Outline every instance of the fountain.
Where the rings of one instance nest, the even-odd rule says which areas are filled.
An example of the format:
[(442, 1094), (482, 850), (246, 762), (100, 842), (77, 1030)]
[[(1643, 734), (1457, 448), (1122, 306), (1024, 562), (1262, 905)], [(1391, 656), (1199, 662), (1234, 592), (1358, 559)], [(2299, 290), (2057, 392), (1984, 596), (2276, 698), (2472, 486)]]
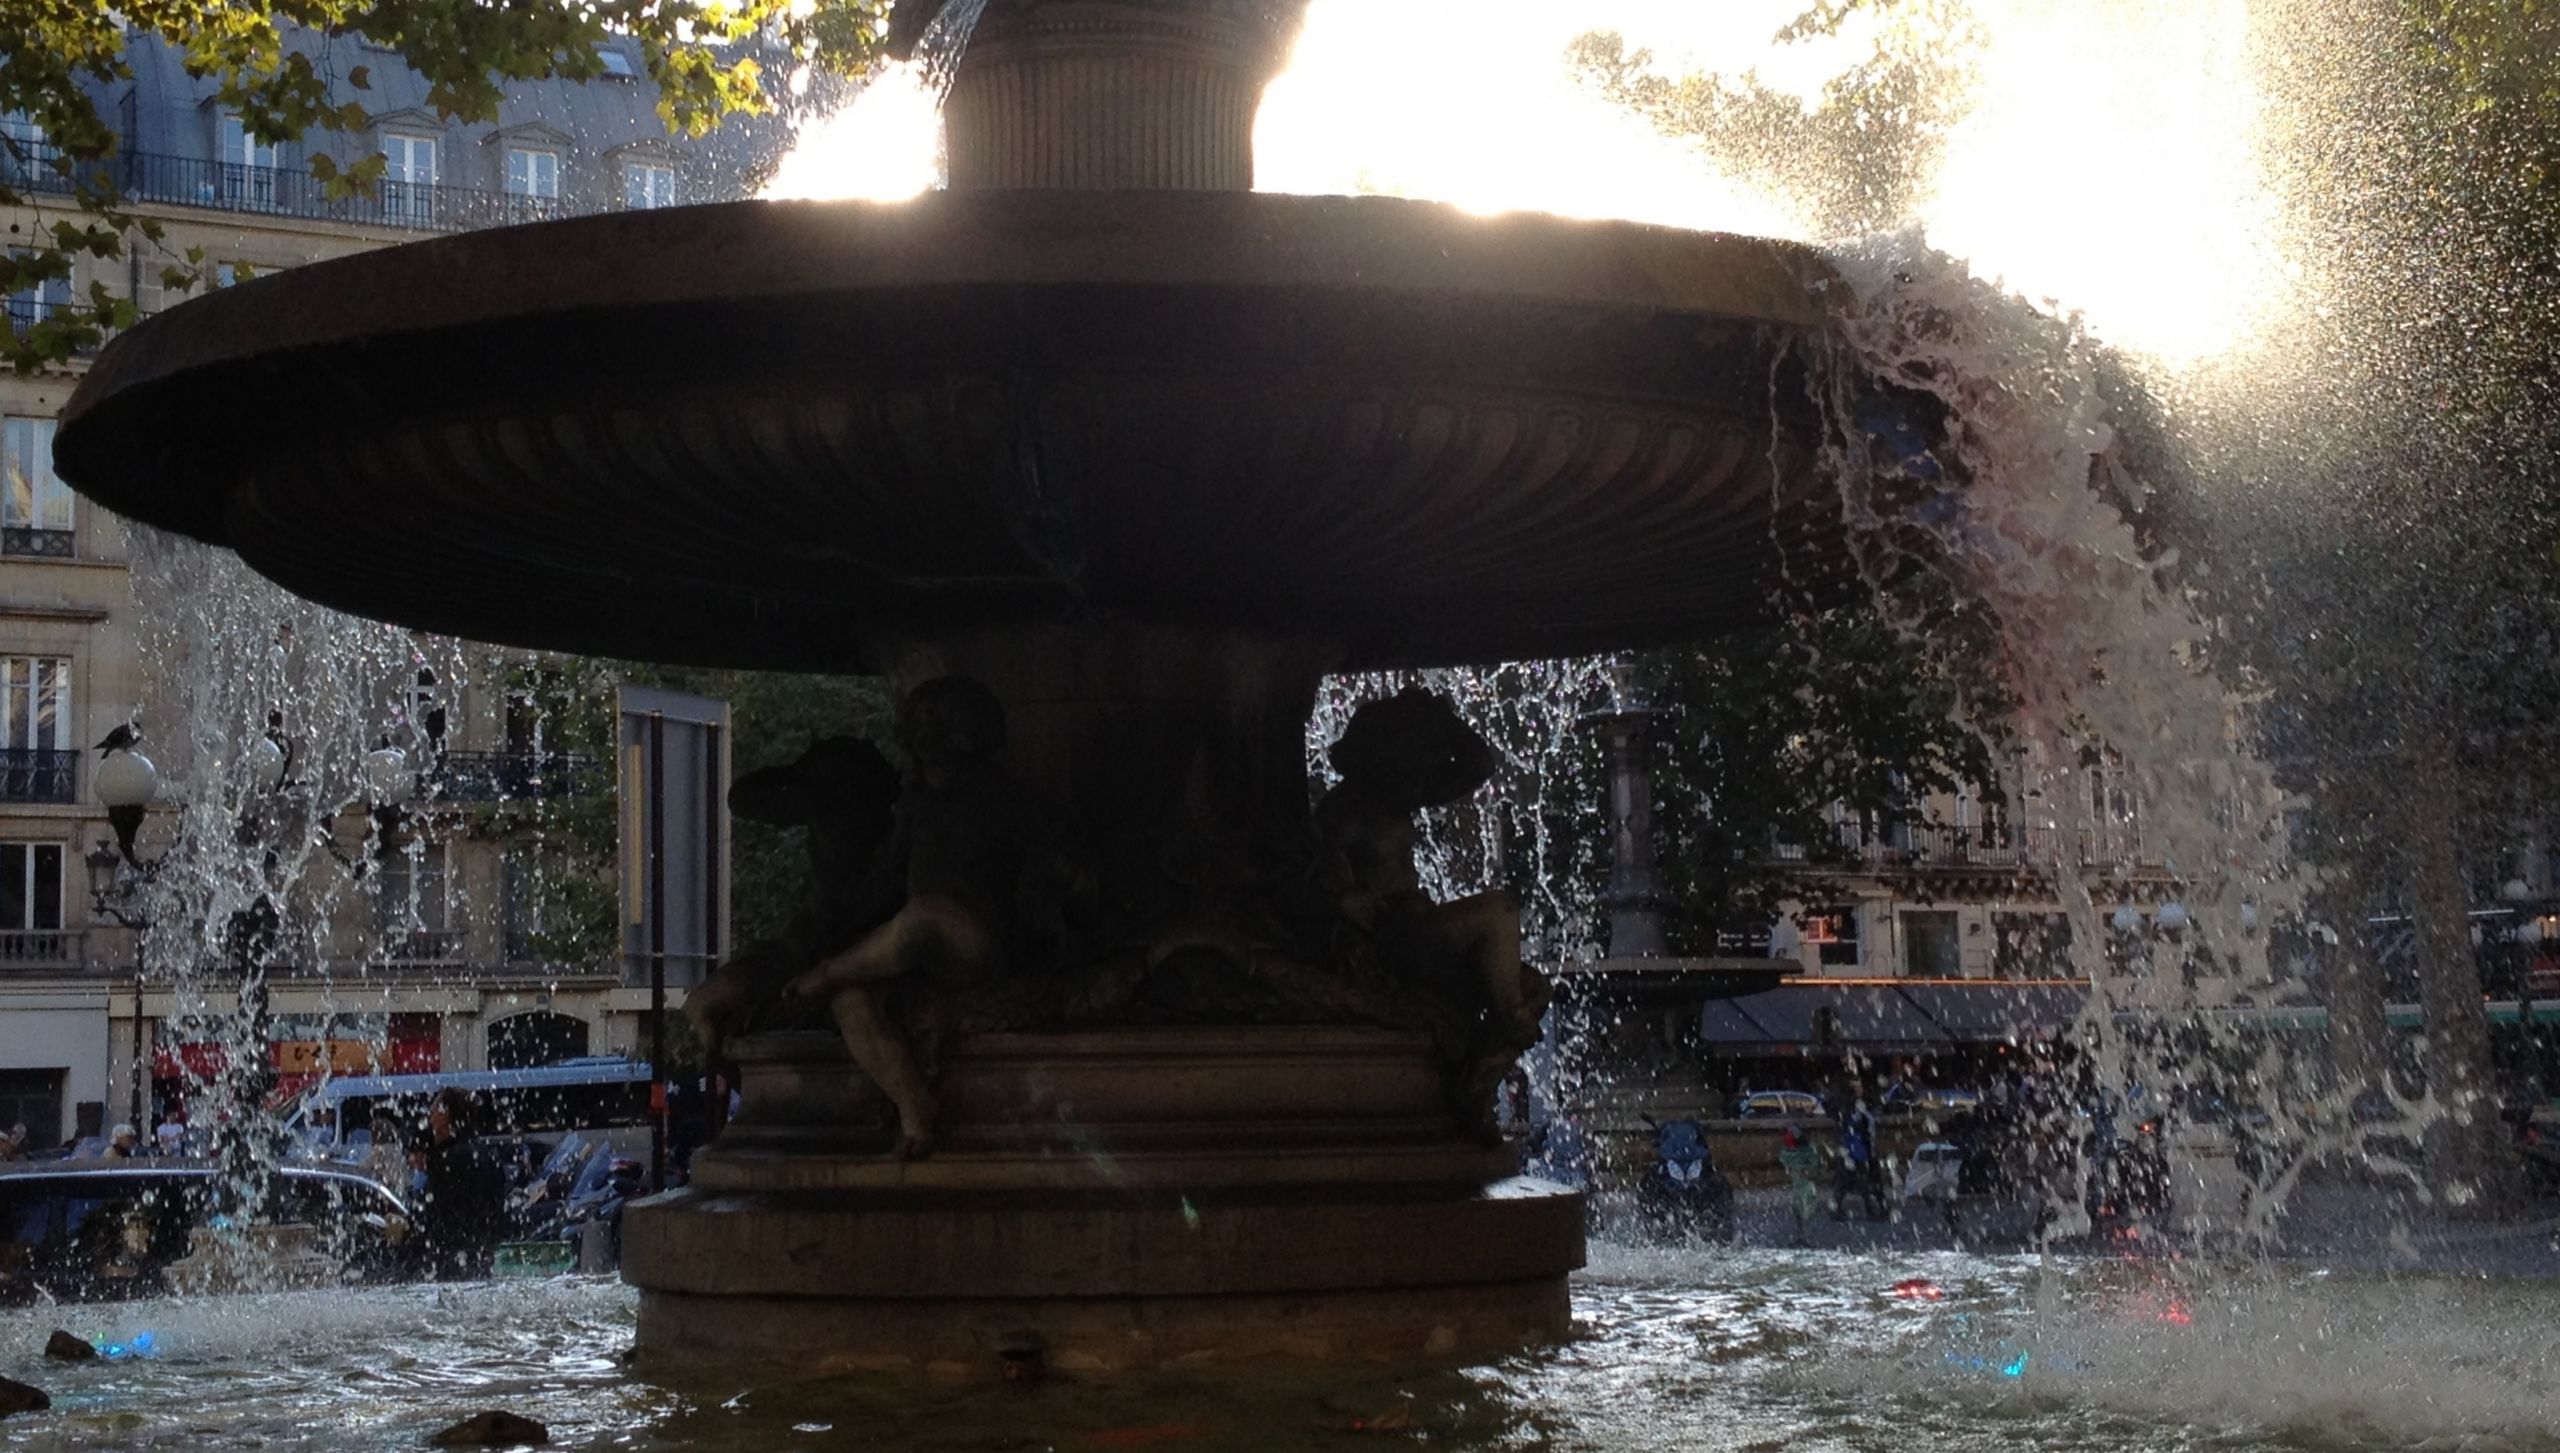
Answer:
[[(1519, 1178), (1474, 1120), (1534, 1001), (1492, 899), (1421, 908), (1391, 861), (1416, 808), (1473, 788), (1467, 736), (1422, 696), (1378, 709), (1361, 768), (1311, 811), (1301, 732), (1325, 673), (1591, 652), (1703, 633), (1763, 616), (1774, 593), (1835, 581), (1837, 497), (1811, 481), (1812, 405), (1799, 341), (1824, 324), (1828, 266), (1789, 243), (1536, 217), (1489, 220), (1403, 200), (1251, 194), (1250, 120), (1302, 6), (1237, 0), (990, 0), (951, 81), (949, 191), (904, 204), (734, 204), (613, 215), (454, 237), (260, 277), (137, 327), (102, 354), (62, 421), (59, 472), (118, 513), (220, 545), (311, 600), (415, 628), (525, 646), (687, 663), (881, 673), (906, 700), (911, 774), (895, 842), (950, 848), (936, 882), (915, 851), (880, 909), (844, 881), (818, 885), (813, 920), (852, 929), (744, 951), (702, 999), (748, 1072), (749, 1114), (698, 1159), (693, 1183), (631, 1212), (626, 1266), (648, 1357), (996, 1376), (1034, 1360), (1064, 1370), (1268, 1361), (1471, 1358), (1562, 1336), (1584, 1236), (1578, 1195)], [(827, 1035), (746, 1033), (786, 982), (832, 1002), (866, 1078)], [(877, 844), (893, 831), (881, 793), (831, 806), (837, 841)], [(896, 1069), (912, 1045), (936, 1068), (929, 1092)], [(939, 8), (905, 0), (902, 39)]]

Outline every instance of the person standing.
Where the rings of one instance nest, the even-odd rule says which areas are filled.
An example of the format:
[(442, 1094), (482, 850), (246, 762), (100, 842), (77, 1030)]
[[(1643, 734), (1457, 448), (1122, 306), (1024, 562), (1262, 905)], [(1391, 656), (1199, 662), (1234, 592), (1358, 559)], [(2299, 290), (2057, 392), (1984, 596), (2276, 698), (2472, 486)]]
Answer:
[(430, 1275), (438, 1279), (471, 1279), (488, 1276), (496, 1245), (503, 1233), (504, 1172), (471, 1134), (472, 1106), (466, 1093), (449, 1087), (437, 1095), (430, 1108), (422, 1193), (417, 1211), (423, 1251)]
[(1822, 1161), (1819, 1150), (1807, 1142), (1798, 1126), (1789, 1125), (1784, 1132), (1779, 1157), (1780, 1164), (1789, 1181), (1793, 1227), (1792, 1246), (1802, 1247), (1808, 1244), (1808, 1228), (1818, 1209), (1819, 1190), (1816, 1177)]

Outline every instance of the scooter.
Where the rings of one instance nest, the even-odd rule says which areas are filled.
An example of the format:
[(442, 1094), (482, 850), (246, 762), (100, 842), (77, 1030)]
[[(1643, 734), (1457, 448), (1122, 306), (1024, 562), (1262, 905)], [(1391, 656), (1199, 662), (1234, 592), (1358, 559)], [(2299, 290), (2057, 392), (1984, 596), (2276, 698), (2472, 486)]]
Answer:
[(1646, 1122), (1655, 1131), (1656, 1157), (1638, 1182), (1636, 1204), (1638, 1228), (1645, 1240), (1658, 1243), (1697, 1240), (1728, 1242), (1736, 1237), (1732, 1186), (1715, 1167), (1703, 1129), (1697, 1121), (1684, 1119), (1656, 1124), (1648, 1118)]

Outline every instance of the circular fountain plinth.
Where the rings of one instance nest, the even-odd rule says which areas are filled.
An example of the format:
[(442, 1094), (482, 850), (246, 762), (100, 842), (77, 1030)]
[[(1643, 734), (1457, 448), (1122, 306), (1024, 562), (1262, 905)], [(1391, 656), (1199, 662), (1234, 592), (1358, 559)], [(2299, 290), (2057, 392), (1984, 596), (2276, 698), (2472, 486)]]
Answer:
[(1454, 1135), (1428, 1037), (1381, 1029), (1143, 1029), (979, 1036), (957, 1042), (943, 1065), (946, 1139), (929, 1160), (885, 1159), (886, 1115), (825, 1035), (765, 1036), (741, 1046), (751, 1112), (697, 1159), (694, 1184), (627, 1212), (624, 1275), (642, 1290), (640, 1343), (652, 1357), (971, 1377), (1001, 1376), (1006, 1352), (1037, 1346), (1046, 1365), (1064, 1372), (1322, 1359), (1408, 1360), (1488, 1356), (1564, 1335), (1569, 1322), (1564, 1278), (1584, 1259), (1580, 1195), (1509, 1174), (1513, 1154)]

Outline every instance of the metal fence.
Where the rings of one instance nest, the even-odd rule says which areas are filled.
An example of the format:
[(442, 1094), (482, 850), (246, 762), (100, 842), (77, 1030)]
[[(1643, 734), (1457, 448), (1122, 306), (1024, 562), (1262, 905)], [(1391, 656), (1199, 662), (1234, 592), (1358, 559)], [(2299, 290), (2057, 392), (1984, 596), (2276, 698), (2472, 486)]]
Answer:
[(597, 779), (595, 759), (581, 754), (552, 752), (452, 751), (440, 757), (426, 779), (439, 798), (453, 803), (556, 798), (584, 793)]

